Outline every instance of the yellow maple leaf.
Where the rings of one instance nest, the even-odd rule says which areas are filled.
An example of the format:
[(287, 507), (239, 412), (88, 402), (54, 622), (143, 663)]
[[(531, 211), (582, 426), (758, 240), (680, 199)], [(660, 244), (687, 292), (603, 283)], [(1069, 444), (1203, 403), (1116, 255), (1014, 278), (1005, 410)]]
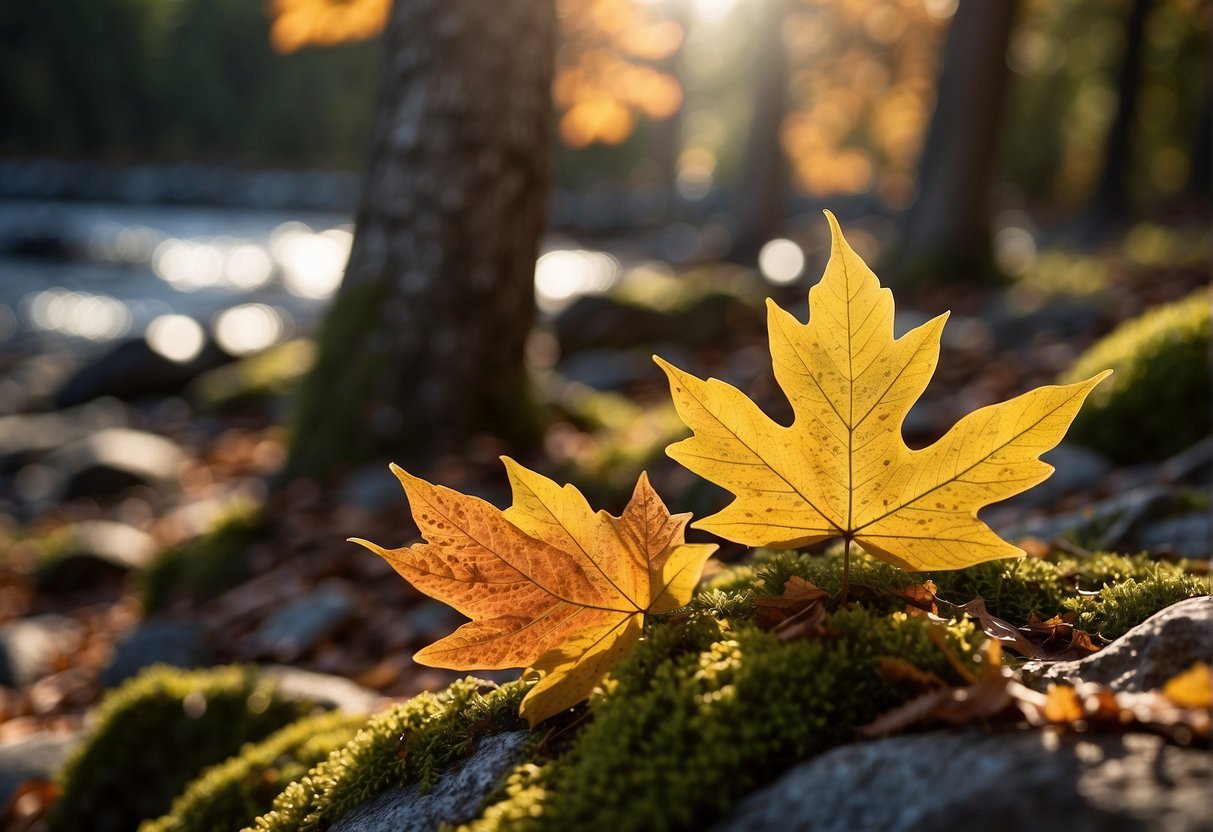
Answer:
[(472, 621), (413, 655), (418, 664), (462, 670), (526, 667), (540, 678), (522, 701), (520, 712), (532, 726), (582, 701), (642, 633), (643, 615), (671, 611), (687, 603), (714, 544), (685, 544), (684, 533), (690, 514), (671, 515), (643, 473), (621, 517), (594, 511), (573, 485), (561, 486), (503, 456), (513, 493), (513, 505), (503, 512), (483, 500), (429, 483), (391, 465), (407, 494), (414, 519), (427, 542), (390, 551), (361, 538), (352, 540), (385, 558), (397, 572), (420, 591), (455, 608)]
[(809, 292), (810, 321), (805, 325), (768, 300), (769, 339), (775, 377), (792, 404), (796, 418), (789, 427), (775, 423), (738, 389), (716, 379), (701, 380), (655, 357), (668, 375), (675, 406), (694, 436), (671, 445), (666, 453), (689, 469), (731, 491), (737, 498), (723, 510), (693, 525), (750, 546), (797, 547), (836, 537), (856, 542), (872, 554), (906, 570), (954, 569), (997, 558), (1021, 556), (1024, 551), (1004, 541), (976, 516), (977, 509), (1025, 490), (1047, 478), (1054, 470), (1038, 456), (1058, 444), (1090, 390), (1111, 371), (1072, 385), (1043, 387), (967, 415), (933, 445), (912, 451), (901, 438), (901, 423), (934, 374), (946, 313), (897, 338), (893, 337), (894, 299), (844, 239), (834, 216), (826, 211), (832, 233), (832, 252), (823, 277)]

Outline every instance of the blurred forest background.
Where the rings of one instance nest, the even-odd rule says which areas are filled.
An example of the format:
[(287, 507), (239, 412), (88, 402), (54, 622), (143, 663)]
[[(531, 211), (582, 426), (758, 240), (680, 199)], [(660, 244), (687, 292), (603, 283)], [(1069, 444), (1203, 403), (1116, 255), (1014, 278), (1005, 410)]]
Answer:
[[(693, 205), (748, 186), (746, 172), (787, 154), (787, 199), (863, 197), (871, 210), (897, 211), (911, 204), (918, 190), (916, 170), (935, 101), (942, 45), (957, 5), (955, 0), (761, 0), (561, 0), (556, 100), (559, 112), (558, 188), (648, 195), (658, 205), (669, 191)], [(118, 165), (194, 162), (242, 168), (359, 170), (365, 159), (387, 5), (379, 0), (278, 0), (271, 9), (238, 0), (73, 0), (56, 5), (7, 3), (0, 13), (0, 106), (5, 114), (0, 150), (7, 159), (64, 158)], [(1040, 205), (1071, 212), (1093, 207), (1104, 177), (1123, 176), (1126, 199), (1140, 212), (1207, 188), (1209, 6), (1196, 0), (1023, 0), (1007, 33), (1008, 106), (1001, 122), (997, 175), (1003, 204)], [(635, 221), (660, 219), (640, 201)], [(27, 185), (53, 193), (55, 182)], [(750, 139), (760, 125), (772, 134)]]
[[(913, 197), (915, 164), (934, 101), (939, 48), (957, 3), (944, 0), (762, 3), (735, 3), (728, 0), (566, 0), (561, 3), (562, 66), (555, 93), (562, 106), (560, 184), (571, 188), (601, 183), (634, 188), (661, 185), (661, 151), (672, 155), (688, 196), (712, 184), (735, 185), (741, 174), (757, 79), (786, 53), (780, 80), (788, 96), (780, 143), (791, 159), (796, 191), (814, 196), (872, 193), (888, 208), (903, 208)], [(6, 156), (59, 156), (122, 163), (189, 160), (258, 167), (357, 169), (363, 158), (372, 111), (385, 3), (359, 0), (331, 4), (336, 14), (359, 17), (342, 28), (323, 19), (322, 3), (279, 0), (277, 21), (255, 2), (187, 0), (72, 0), (64, 5), (6, 4), (0, 24), (3, 41), (3, 150)], [(1076, 207), (1093, 197), (1109, 129), (1120, 107), (1133, 107), (1131, 180), (1133, 193), (1146, 201), (1175, 197), (1199, 173), (1198, 134), (1208, 119), (1208, 8), (1197, 0), (1024, 2), (1011, 35), (1006, 66), (1014, 78), (1001, 167), (1006, 183), (1024, 196)], [(783, 16), (777, 50), (761, 41), (759, 6)], [(657, 147), (675, 118), (680, 140)], [(1141, 66), (1124, 78), (1130, 46)]]
[(344, 541), (351, 535), (399, 545), (412, 533), (389, 459), (450, 487), (505, 502), (500, 452), (580, 487), (593, 505), (617, 512), (643, 468), (674, 511), (713, 512), (727, 497), (664, 458), (664, 446), (684, 433), (651, 355), (737, 385), (777, 419), (790, 411), (771, 375), (762, 305), (768, 295), (799, 316), (829, 254), (823, 207), (836, 213), (850, 242), (897, 294), (898, 332), (951, 308), (938, 374), (903, 429), (911, 446), (933, 441), (965, 412), (1063, 377), (1115, 367), (1117, 374), (1052, 459), (1059, 472), (1043, 487), (982, 513), (995, 529), (1078, 547), (1207, 558), (1212, 534), (1209, 512), (1210, 3), (1202, 0), (155, 0), (0, 0), (0, 744), (50, 732), (74, 736), (99, 695), (150, 663), (281, 662), (344, 676), (390, 697), (442, 686), (452, 675), (410, 664), (410, 652), (452, 625), (452, 612), (423, 598)]

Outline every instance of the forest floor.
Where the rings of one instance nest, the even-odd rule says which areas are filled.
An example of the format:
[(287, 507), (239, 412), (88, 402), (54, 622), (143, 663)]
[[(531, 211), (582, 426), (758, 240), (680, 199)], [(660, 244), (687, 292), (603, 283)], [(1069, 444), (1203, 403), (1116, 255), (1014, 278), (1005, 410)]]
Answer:
[[(64, 409), (0, 417), (0, 614), (0, 747), (40, 734), (77, 734), (106, 689), (149, 661), (282, 663), (344, 677), (393, 699), (441, 687), (461, 674), (414, 665), (409, 655), (459, 623), (457, 614), (413, 591), (380, 559), (346, 540), (352, 535), (399, 547), (416, 539), (406, 501), (385, 460), (350, 470), (336, 486), (299, 482), (269, 487), (284, 460), (292, 368), (270, 384), (256, 375), (280, 371), (260, 367), (240, 395), (185, 399), (179, 394), (126, 401), (106, 398)], [(681, 435), (664, 380), (648, 357), (655, 351), (701, 377), (716, 376), (745, 389), (772, 417), (782, 420), (788, 409), (770, 373), (761, 300), (767, 293), (803, 320), (807, 282), (773, 289), (750, 270), (722, 262), (627, 276), (612, 295), (584, 297), (545, 319), (531, 350), (536, 382), (552, 417), (542, 448), (518, 455), (520, 462), (583, 488), (592, 503), (617, 513), (642, 467), (673, 510), (708, 513), (727, 499), (664, 457), (664, 445)], [(966, 412), (1055, 380), (1090, 344), (1120, 322), (1158, 303), (1179, 299), (1208, 284), (1207, 239), (1156, 227), (1082, 252), (1040, 252), (1031, 268), (1003, 288), (954, 287), (917, 294), (897, 289), (899, 331), (950, 308), (938, 372), (904, 427), (912, 447), (930, 443)], [(1149, 547), (1157, 556), (1208, 558), (1208, 534), (1160, 541), (1147, 518), (1118, 540), (1086, 540), (1054, 531), (1093, 506), (1167, 485), (1204, 486), (1213, 455), (1207, 443), (1177, 457), (1127, 466), (1068, 443), (1054, 460), (1059, 472), (1040, 491), (992, 508), (982, 516), (996, 528), (1037, 529), (1037, 547)], [(446, 459), (425, 474), (434, 481), (502, 503), (507, 491), (497, 455), (512, 450), (485, 436), (458, 459)], [(648, 306), (655, 324), (641, 342), (627, 343), (624, 300)], [(744, 554), (739, 546), (724, 545), (719, 557), (728, 562)], [(702, 327), (684, 327), (680, 315), (699, 315)], [(597, 327), (579, 326), (579, 316), (594, 316)], [(720, 293), (728, 302), (701, 302)]]

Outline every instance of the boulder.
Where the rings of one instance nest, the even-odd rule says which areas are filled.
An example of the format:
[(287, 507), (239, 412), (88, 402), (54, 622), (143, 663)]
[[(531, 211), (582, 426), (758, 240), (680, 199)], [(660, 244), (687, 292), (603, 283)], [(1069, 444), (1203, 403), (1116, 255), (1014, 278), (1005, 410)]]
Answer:
[(80, 741), (79, 734), (43, 733), (12, 742), (0, 744), (0, 807), (7, 805), (14, 791), (25, 781), (51, 781)]
[(27, 618), (14, 620), (0, 626), (0, 685), (16, 688), (27, 686), (50, 671), (56, 656), (68, 652), (80, 631), (80, 624), (64, 615), (46, 614)]
[(66, 529), (64, 545), (56, 547), (57, 553), (40, 564), (36, 572), (36, 578), (39, 589), (52, 592), (79, 589), (94, 586), (107, 580), (124, 577), (129, 572), (141, 569), (151, 560), (157, 549), (156, 541), (146, 533), (123, 523), (106, 520), (92, 520), (73, 524)]
[(801, 832), (910, 831), (953, 828), (959, 821), (1005, 832), (1131, 832), (1166, 829), (1170, 832), (1198, 832), (1213, 826), (1213, 800), (1208, 799), (1213, 760), (1206, 751), (1169, 745), (1163, 738), (1142, 734), (1056, 737), (1039, 731), (985, 735), (974, 731), (905, 736), (846, 746), (794, 767), (774, 783), (744, 799), (712, 832), (746, 832), (770, 829)]
[(1213, 517), (1206, 511), (1196, 511), (1146, 524), (1133, 535), (1132, 540), (1142, 548), (1154, 551), (1169, 549), (1184, 557), (1193, 558), (1208, 558), (1213, 547)]
[(0, 417), (0, 471), (15, 470), (42, 454), (81, 439), (99, 430), (126, 426), (129, 417), (126, 405), (112, 399), (101, 399), (79, 407), (55, 412), (31, 414), (17, 414)]
[(117, 644), (101, 676), (102, 685), (107, 688), (115, 687), (150, 666), (160, 663), (187, 669), (201, 667), (211, 663), (211, 654), (204, 642), (201, 628), (197, 623), (150, 618), (142, 622)]
[(556, 369), (567, 380), (580, 383), (601, 391), (612, 391), (625, 389), (630, 386), (645, 381), (652, 382), (661, 380), (660, 370), (655, 364), (647, 351), (594, 349), (575, 353), (559, 363)]
[(1123, 550), (1135, 532), (1153, 517), (1169, 512), (1184, 502), (1185, 497), (1175, 489), (1159, 485), (1146, 485), (1087, 505), (1075, 511), (1023, 520), (1021, 507), (1005, 508), (999, 507), (988, 515), (988, 521), (1002, 537), (1013, 540), (1022, 537), (1034, 537), (1046, 540), (1071, 534), (1076, 535), (1088, 548), (1106, 550)]
[(395, 832), (407, 829), (416, 832), (446, 828), (475, 819), (485, 799), (516, 763), (530, 735), (525, 731), (515, 731), (486, 737), (480, 740), (474, 753), (460, 766), (444, 773), (430, 790), (424, 792), (418, 785), (388, 789), (349, 812), (331, 827), (331, 832)]
[(736, 330), (752, 327), (761, 319), (759, 313), (732, 295), (716, 293), (706, 295), (680, 309), (668, 312), (631, 304), (604, 295), (587, 295), (579, 298), (554, 320), (554, 329), (563, 354), (595, 349), (620, 349), (662, 342), (695, 345), (721, 340)]
[(1098, 452), (1078, 445), (1064, 442), (1044, 453), (1040, 459), (1056, 468), (1050, 477), (1038, 485), (1006, 501), (1003, 505), (1021, 508), (1039, 508), (1046, 509), (1055, 505), (1064, 497), (1096, 486), (1111, 473), (1113, 467), (1109, 460)]
[(305, 596), (290, 603), (271, 614), (251, 637), (251, 650), (255, 656), (270, 656), (278, 661), (290, 661), (309, 651), (350, 617), (353, 611), (354, 600), (340, 581), (324, 581)]
[(1139, 692), (1155, 690), (1197, 661), (1208, 661), (1210, 646), (1213, 642), (1213, 596), (1202, 596), (1177, 603), (1155, 614), (1100, 651), (1080, 660), (1064, 662), (1029, 661), (1020, 669), (1028, 683), (1041, 686), (1056, 681), (1094, 682), (1110, 686), (1116, 691)]
[(315, 703), (321, 707), (353, 713), (370, 713), (382, 707), (387, 700), (380, 694), (343, 677), (303, 670), (289, 665), (268, 665), (261, 668), (261, 675), (274, 681), (276, 693), (286, 700)]
[(127, 400), (135, 400), (147, 397), (180, 395), (189, 382), (201, 374), (231, 361), (231, 357), (209, 342), (194, 358), (185, 362), (177, 362), (158, 353), (142, 337), (121, 343), (100, 357), (76, 371), (53, 396), (57, 408), (73, 407), (104, 396)]
[(176, 483), (183, 455), (179, 447), (169, 439), (151, 433), (124, 428), (112, 428), (100, 431), (48, 454), (43, 460), (57, 475), (55, 497), (63, 500), (86, 497), (110, 500), (123, 490), (140, 485), (159, 490)]

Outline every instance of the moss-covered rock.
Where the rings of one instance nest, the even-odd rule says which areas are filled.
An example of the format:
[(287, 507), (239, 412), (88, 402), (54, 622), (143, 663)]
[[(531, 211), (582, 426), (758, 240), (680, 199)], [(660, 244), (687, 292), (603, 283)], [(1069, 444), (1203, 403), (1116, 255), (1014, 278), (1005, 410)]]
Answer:
[(1210, 362), (1210, 300), (1207, 292), (1201, 291), (1183, 300), (1160, 306), (1122, 324), (1090, 348), (1061, 379), (1064, 383), (1084, 379), (1110, 367), (1116, 372), (1092, 392), (1070, 431), (1070, 437), (1124, 463), (1157, 460), (1186, 448), (1210, 432), (1213, 421), (1213, 385)]
[(272, 801), (287, 784), (299, 779), (334, 750), (346, 744), (367, 721), (366, 715), (331, 712), (304, 718), (278, 731), (262, 741), (245, 745), (238, 754), (206, 770), (175, 799), (168, 814), (154, 820), (144, 821), (138, 832), (208, 832), (240, 829), (271, 808)]
[(238, 504), (219, 517), (209, 530), (184, 544), (159, 552), (140, 576), (140, 590), (145, 611), (150, 613), (163, 609), (176, 597), (188, 597), (194, 600), (205, 600), (249, 578), (248, 548), (265, 533), (270, 521), (263, 509)]
[(53, 831), (124, 832), (135, 829), (141, 820), (166, 813), (175, 795), (204, 768), (226, 759), (245, 743), (258, 740), (301, 717), (310, 707), (278, 696), (272, 683), (251, 669), (232, 667), (187, 672), (157, 665), (107, 695), (98, 709), (95, 724), (83, 745), (65, 767), (60, 779), (63, 792), (50, 818)]
[(201, 410), (236, 410), (287, 394), (310, 369), (315, 360), (315, 345), (307, 339), (296, 339), (272, 347), (264, 351), (204, 373), (192, 382), (186, 391), (186, 396)]
[[(748, 794), (799, 761), (855, 738), (855, 729), (917, 693), (907, 682), (890, 679), (881, 671), (882, 659), (894, 657), (951, 682), (960, 681), (956, 664), (972, 664), (982, 636), (968, 619), (940, 627), (924, 617), (906, 616), (904, 599), (887, 591), (932, 577), (944, 597), (961, 603), (982, 594), (994, 612), (1022, 624), (1032, 613), (1046, 617), (1072, 609), (1102, 632), (1142, 620), (1178, 596), (1208, 592), (1207, 585), (1176, 565), (1117, 555), (1009, 561), (929, 576), (907, 574), (862, 554), (852, 557), (852, 586), (857, 603), (827, 616), (821, 636), (785, 642), (751, 623), (757, 600), (780, 593), (788, 578), (797, 574), (835, 593), (839, 589), (841, 553), (815, 557), (793, 552), (761, 552), (746, 564), (726, 571), (700, 590), (686, 610), (649, 621), (645, 638), (579, 710), (539, 727), (526, 754), (463, 832), (510, 830), (668, 830), (704, 828)], [(469, 679), (440, 694), (420, 697), (377, 717), (346, 746), (287, 788), (255, 825), (256, 832), (297, 832), (322, 829), (385, 788), (429, 781), (466, 754), (479, 737), (520, 726), (515, 713), (526, 686), (516, 682), (485, 694)]]
[(526, 688), (520, 681), (497, 687), (472, 677), (456, 682), (438, 694), (423, 693), (372, 718), (347, 745), (333, 752), (303, 778), (289, 785), (274, 801), (273, 809), (255, 820), (255, 830), (278, 832), (322, 829), (355, 806), (390, 786), (418, 783), (428, 787), (443, 770), (466, 754), (478, 736), (526, 726), (516, 713)]

